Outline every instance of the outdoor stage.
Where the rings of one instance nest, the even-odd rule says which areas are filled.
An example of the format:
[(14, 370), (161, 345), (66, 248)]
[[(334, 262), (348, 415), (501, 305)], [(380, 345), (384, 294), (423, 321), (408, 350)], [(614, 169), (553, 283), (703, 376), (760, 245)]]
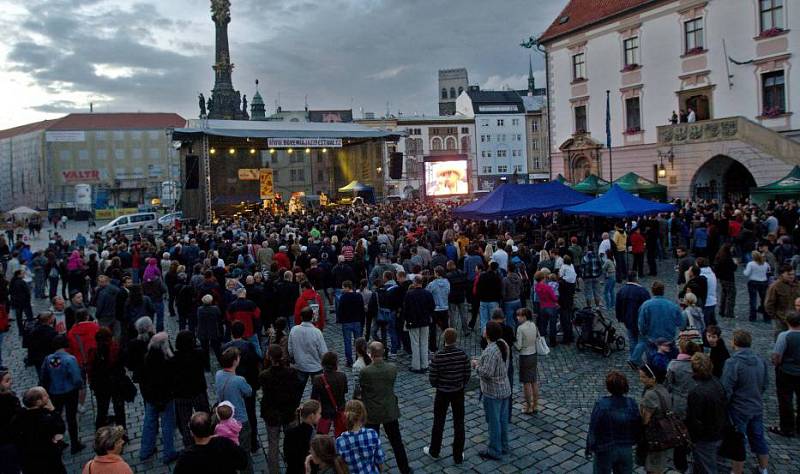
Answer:
[(334, 197), (339, 188), (354, 180), (373, 187), (380, 198), (383, 188), (383, 165), (385, 161), (386, 141), (397, 140), (403, 133), (370, 128), (351, 123), (327, 123), (198, 119), (188, 121), (186, 128), (174, 129), (173, 140), (181, 141), (183, 187), (182, 208), (186, 217), (208, 222), (220, 217), (233, 215), (247, 207), (261, 205), (264, 200), (287, 200), (294, 195), (313, 200), (321, 194)]

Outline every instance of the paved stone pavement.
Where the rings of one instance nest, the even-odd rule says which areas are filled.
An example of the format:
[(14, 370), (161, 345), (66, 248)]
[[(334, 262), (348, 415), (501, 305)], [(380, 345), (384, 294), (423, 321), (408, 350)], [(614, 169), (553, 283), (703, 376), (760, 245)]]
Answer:
[[(617, 352), (606, 358), (597, 353), (577, 351), (574, 347), (560, 346), (538, 362), (542, 401), (540, 413), (532, 417), (522, 415), (518, 380), (514, 381), (514, 413), (509, 433), (512, 453), (505, 462), (484, 462), (477, 456), (487, 441), (486, 425), (476, 389), (471, 390), (466, 399), (466, 423), (467, 437), (464, 466), (454, 466), (451, 458), (452, 428), (448, 418), (441, 460), (435, 461), (424, 455), (422, 448), (428, 444), (432, 420), (432, 401), (434, 392), (425, 376), (409, 373), (409, 358), (400, 356), (396, 361), (401, 369), (396, 389), (400, 402), (402, 435), (411, 464), (416, 473), (497, 472), (591, 473), (591, 463), (583, 455), (590, 412), (597, 397), (604, 394), (604, 375), (610, 368), (617, 368), (628, 374), (631, 382), (631, 395), (638, 398), (642, 389), (636, 376), (625, 364), (627, 351)], [(745, 328), (754, 334), (754, 349), (766, 357), (771, 348), (772, 332), (768, 324), (747, 322), (747, 296), (743, 280), (739, 281), (735, 321), (721, 319), (725, 340), (729, 341), (733, 328)], [(160, 464), (157, 455), (146, 462), (138, 461), (143, 413), (142, 401), (138, 399), (127, 406), (130, 442), (123, 455), (137, 473), (164, 473), (172, 470)], [(770, 473), (800, 473), (800, 459), (796, 454), (800, 441), (768, 435), (771, 450)], [(15, 327), (12, 323), (12, 331), (6, 339), (3, 349), (4, 361), (13, 369), (15, 390), (19, 393), (36, 383), (34, 368), (24, 368)], [(88, 448), (77, 456), (64, 454), (69, 473), (77, 472), (92, 457), (93, 411), (89, 410), (80, 416), (81, 438)], [(777, 407), (773, 376), (766, 396), (765, 425), (777, 424)], [(343, 364), (342, 341), (336, 323), (327, 326), (325, 333), (330, 348), (337, 351)], [(671, 261), (663, 261), (661, 265), (668, 276), (668, 294), (673, 297), (677, 292)], [(256, 472), (263, 472), (267, 468), (263, 449), (254, 455)], [(383, 437), (390, 472), (397, 472), (393, 454), (387, 440)], [(477, 335), (463, 344), (473, 355), (478, 352)], [(266, 444), (265, 427), (260, 420), (259, 434), (262, 445)], [(167, 317), (169, 332), (176, 333), (176, 320)], [(39, 302), (34, 309), (44, 309), (44, 302)], [(176, 432), (176, 447), (181, 444)], [(649, 286), (651, 279), (645, 279), (643, 283)]]

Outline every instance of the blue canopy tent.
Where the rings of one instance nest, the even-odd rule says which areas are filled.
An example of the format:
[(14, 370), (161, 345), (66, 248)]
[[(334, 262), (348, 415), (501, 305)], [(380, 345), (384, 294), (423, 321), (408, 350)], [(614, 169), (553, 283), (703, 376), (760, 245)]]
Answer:
[(624, 190), (618, 184), (612, 184), (610, 190), (602, 196), (587, 202), (566, 208), (562, 211), (567, 214), (573, 214), (606, 217), (614, 217), (619, 218), (630, 217), (675, 211), (675, 206), (656, 202), (634, 196)]
[(498, 219), (506, 217), (514, 217), (558, 210), (588, 201), (591, 197), (575, 191), (557, 181), (552, 181), (547, 183), (533, 184), (503, 184), (487, 195), (473, 202), (455, 209), (452, 213), (459, 217), (478, 220), (485, 219)]

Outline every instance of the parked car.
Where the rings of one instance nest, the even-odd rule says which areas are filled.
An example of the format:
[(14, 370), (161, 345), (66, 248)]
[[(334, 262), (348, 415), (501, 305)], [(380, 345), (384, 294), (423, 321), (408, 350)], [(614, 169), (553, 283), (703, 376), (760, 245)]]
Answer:
[(143, 213), (137, 213), (120, 216), (99, 228), (98, 231), (102, 234), (113, 231), (132, 232), (157, 229), (158, 225), (157, 213), (145, 212)]
[(165, 228), (170, 228), (174, 226), (177, 220), (183, 220), (183, 211), (178, 211), (176, 212), (170, 213), (163, 216), (158, 219), (158, 223), (160, 227)]

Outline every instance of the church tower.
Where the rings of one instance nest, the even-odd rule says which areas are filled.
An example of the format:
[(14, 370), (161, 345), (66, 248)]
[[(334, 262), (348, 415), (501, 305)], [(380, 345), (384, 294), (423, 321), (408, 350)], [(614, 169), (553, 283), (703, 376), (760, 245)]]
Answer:
[(251, 103), (250, 120), (257, 121), (261, 121), (266, 120), (266, 111), (265, 104), (261, 95), (258, 89), (259, 82), (260, 81), (256, 80), (256, 91)]

